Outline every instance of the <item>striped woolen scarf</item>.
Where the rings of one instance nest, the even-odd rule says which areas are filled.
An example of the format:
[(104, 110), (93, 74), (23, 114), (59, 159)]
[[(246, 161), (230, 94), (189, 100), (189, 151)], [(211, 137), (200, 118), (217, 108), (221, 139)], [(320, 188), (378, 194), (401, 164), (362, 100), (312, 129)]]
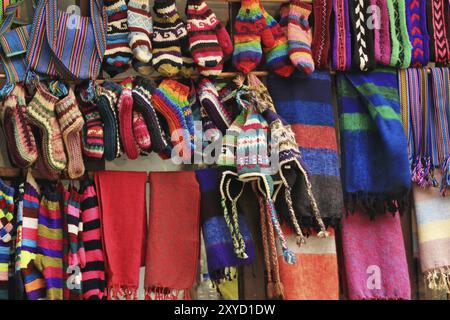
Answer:
[(9, 275), (8, 275), (10, 259), (10, 254), (12, 242), (11, 234), (13, 230), (12, 222), (14, 210), (14, 203), (13, 199), (14, 195), (14, 189), (7, 185), (0, 179), (0, 300), (8, 300), (8, 281)]
[(409, 197), (410, 183), (411, 176), (409, 166), (406, 137), (401, 122), (397, 72), (392, 69), (380, 69), (370, 73), (339, 74), (337, 78), (337, 94), (339, 103), (344, 196), (346, 202), (347, 210), (353, 212), (358, 207), (372, 216), (380, 213), (401, 211)]

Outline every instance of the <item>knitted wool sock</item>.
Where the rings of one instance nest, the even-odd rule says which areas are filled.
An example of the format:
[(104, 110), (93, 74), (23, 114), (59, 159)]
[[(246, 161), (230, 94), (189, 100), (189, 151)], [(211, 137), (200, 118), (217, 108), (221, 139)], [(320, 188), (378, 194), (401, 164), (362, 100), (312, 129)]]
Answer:
[(61, 171), (65, 169), (67, 163), (67, 159), (64, 151), (64, 147), (60, 129), (55, 112), (55, 106), (58, 101), (58, 98), (54, 96), (46, 89), (42, 83), (38, 83), (36, 87), (36, 92), (33, 98), (29, 104), (27, 110), (29, 116), (29, 120), (38, 127), (39, 127), (43, 134), (42, 144), (45, 160), (51, 168), (57, 171)]
[(55, 108), (56, 113), (62, 134), (67, 154), (68, 162), (67, 167), (69, 178), (76, 179), (80, 177), (84, 174), (85, 168), (82, 156), (81, 135), (84, 124), (84, 120), (80, 111), (72, 88), (69, 88), (68, 95), (56, 103)]
[[(314, 33), (312, 45), (313, 58), (314, 60), (316, 69), (327, 69), (329, 66), (330, 42), (330, 38), (331, 10), (331, 0), (313, 0), (314, 20)], [(356, 0), (362, 2), (369, 2), (362, 0)], [(348, 2), (354, 2), (353, 0)]]
[(109, 81), (104, 83), (100, 90), (100, 94), (97, 101), (97, 106), (104, 124), (104, 155), (106, 160), (111, 161), (120, 156), (120, 140), (118, 120), (116, 108), (116, 104), (122, 88), (120, 85)]
[(11, 222), (13, 220), (14, 206), (14, 189), (5, 184), (1, 179), (0, 182), (0, 300), (8, 300), (9, 296), (8, 289), (8, 274), (12, 244), (12, 236), (13, 226)]
[(445, 0), (431, 0), (426, 2), (427, 8), (427, 20), (428, 30), (430, 34), (430, 60), (439, 64), (444, 64), (450, 61), (450, 25), (448, 29), (446, 34), (446, 19), (448, 25), (450, 18), (445, 9), (448, 7)]
[(77, 98), (80, 110), (83, 115), (85, 124), (83, 130), (82, 138), (83, 142), (83, 152), (85, 156), (95, 159), (100, 159), (103, 157), (104, 149), (104, 134), (102, 118), (101, 117), (96, 104), (83, 98), (89, 90), (88, 87), (80, 85), (75, 88)]
[(132, 61), (132, 65), (135, 71), (142, 75), (148, 76), (149, 75), (153, 72), (153, 69), (152, 62), (144, 63), (136, 59), (133, 59)]
[(39, 172), (41, 177), (45, 180), (52, 181), (57, 181), (60, 177), (60, 171), (55, 170), (49, 166), (48, 162), (45, 159), (44, 152), (42, 149), (42, 141), (41, 134), (39, 130), (36, 130), (34, 133), (36, 138), (38, 151), (38, 158), (35, 164), (34, 169), (38, 172)]
[(156, 0), (154, 4), (154, 12), (153, 43), (153, 65), (156, 71), (160, 73), (161, 75), (169, 77), (175, 76), (181, 70), (183, 63), (180, 44), (180, 38), (186, 30), (183, 22), (180, 18), (175, 5), (175, 0)]
[(5, 135), (6, 140), (9, 153), (14, 163), (18, 166), (23, 168), (31, 166), (37, 159), (37, 151), (35, 138), (28, 123), (26, 111), (25, 89), (21, 84), (16, 84), (11, 94), (6, 97), (3, 104), (0, 107), (0, 116)]
[(35, 267), (34, 262), (36, 256), (37, 246), (38, 213), (39, 207), (40, 190), (36, 182), (30, 172), (29, 172), (26, 179), (24, 192), (23, 211), (22, 238), (21, 255), (20, 266), (25, 285), (25, 289), (28, 300), (33, 300), (44, 299), (46, 295), (45, 288), (46, 286), (45, 281), (41, 274)]
[(188, 97), (190, 88), (174, 80), (168, 79), (164, 79), (152, 95), (152, 103), (156, 110), (166, 119), (174, 148), (180, 144), (181, 148), (180, 152), (177, 154), (184, 159), (191, 159), (190, 151), (192, 150), (190, 131), (185, 116), (185, 112), (186, 106), (189, 106)]
[(152, 150), (158, 153), (164, 157), (170, 158), (171, 152), (171, 145), (164, 137), (162, 128), (155, 109), (152, 103), (152, 95), (155, 89), (153, 82), (147, 79), (141, 77), (137, 77), (134, 82), (133, 96), (134, 106), (134, 110), (141, 112), (150, 131)]
[(257, 67), (261, 60), (262, 55), (261, 42), (267, 47), (271, 47), (274, 45), (275, 41), (272, 33), (264, 18), (259, 5), (259, 0), (242, 0), (240, 9), (237, 16), (234, 25), (235, 30), (234, 39), (234, 44), (235, 48), (233, 55), (232, 62), (236, 69), (246, 74), (247, 74)]
[(309, 75), (313, 72), (315, 68), (311, 50), (312, 40), (312, 32), (308, 20), (312, 11), (312, 7), (311, 5), (298, 0), (292, 0), (289, 5), (288, 24), (287, 30), (289, 49), (289, 53), (290, 59), (300, 72)]
[(152, 54), (151, 38), (153, 26), (150, 10), (150, 0), (130, 0), (128, 4), (128, 25), (130, 33), (129, 36), (129, 44), (134, 54), (134, 58), (143, 63), (149, 63), (152, 57)]
[(260, 2), (260, 8), (265, 20), (271, 31), (274, 39), (274, 45), (270, 47), (263, 46), (263, 50), (265, 54), (267, 64), (270, 70), (279, 75), (283, 77), (288, 77), (294, 72), (295, 68), (292, 64), (289, 58), (288, 44), (288, 40), (285, 33), (278, 22), (265, 10)]
[(107, 26), (106, 43), (107, 41), (106, 50), (104, 56), (104, 61), (103, 68), (109, 75), (114, 76), (127, 70), (130, 62), (133, 55), (128, 43), (128, 39), (129, 33), (127, 21), (127, 5), (125, 0), (105, 0), (104, 5), (107, 16)]
[(224, 56), (229, 55), (233, 52), (233, 46), (229, 35), (227, 31), (220, 21), (203, 0), (189, 0), (186, 7), (187, 23), (187, 27), (189, 38), (189, 46), (196, 64), (201, 67), (214, 67), (223, 62)]
[(50, 186), (44, 186), (39, 208), (37, 236), (37, 252), (35, 261), (35, 265), (42, 274), (46, 280), (47, 290), (47, 300), (63, 300), (63, 263), (62, 259), (63, 253), (63, 231), (61, 210), (60, 205), (61, 197), (59, 193)]
[(128, 79), (122, 83), (124, 87), (122, 91), (117, 105), (119, 114), (120, 134), (123, 147), (124, 151), (129, 159), (133, 160), (137, 159), (139, 155), (139, 151), (133, 133), (132, 123), (133, 121), (132, 117), (133, 109), (133, 99), (131, 87), (131, 79)]
[(141, 112), (135, 111), (133, 111), (133, 132), (135, 140), (141, 151), (149, 151), (151, 148), (151, 139), (148, 127), (143, 116)]

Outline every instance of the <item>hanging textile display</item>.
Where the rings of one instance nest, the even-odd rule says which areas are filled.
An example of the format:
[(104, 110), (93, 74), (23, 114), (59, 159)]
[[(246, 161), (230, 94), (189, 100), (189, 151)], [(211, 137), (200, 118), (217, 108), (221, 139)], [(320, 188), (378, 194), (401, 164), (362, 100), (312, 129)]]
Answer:
[[(147, 232), (145, 191), (147, 176), (146, 172), (138, 172), (100, 171), (95, 174), (95, 186), (99, 201), (100, 217), (103, 242), (109, 299), (137, 299), (137, 290), (139, 283), (139, 268), (145, 265), (145, 237)], [(129, 212), (124, 220), (123, 212)]]
[[(345, 71), (351, 69), (351, 45), (350, 22), (349, 13), (348, 0), (333, 0), (334, 31), (332, 57), (332, 66), (334, 70), (341, 71)], [(375, 49), (377, 54), (377, 45), (382, 43), (375, 41)]]
[(349, 299), (354, 300), (364, 300), (368, 299), (385, 300), (401, 299), (406, 300), (411, 299), (411, 289), (403, 237), (399, 215), (384, 214), (379, 216), (374, 220), (362, 212), (356, 210), (355, 214), (350, 214), (342, 219), (342, 240), (343, 262), (345, 270), (346, 291)]
[(0, 219), (1, 223), (0, 228), (0, 300), (8, 300), (8, 272), (10, 260), (10, 255), (13, 226), (14, 202), (14, 189), (5, 184), (1, 179), (0, 182), (0, 202), (2, 205), (0, 212)]
[(374, 46), (375, 54), (374, 52), (375, 61), (380, 64), (387, 66), (390, 65), (391, 55), (391, 44), (390, 21), (387, 3), (385, 0), (371, 0), (371, 4), (375, 9), (372, 10), (372, 22), (374, 30)]
[(344, 196), (347, 210), (352, 212), (357, 209), (368, 212), (372, 216), (381, 213), (402, 211), (409, 197), (410, 185), (410, 174), (406, 138), (401, 121), (397, 73), (394, 69), (379, 69), (369, 73), (339, 74), (337, 78), (337, 92), (340, 114)]
[(409, 39), (412, 46), (411, 67), (424, 67), (429, 63), (430, 55), (429, 44), (430, 38), (428, 33), (427, 24), (426, 8), (427, 4), (426, 0), (405, 0), (406, 10), (406, 22), (408, 26)]

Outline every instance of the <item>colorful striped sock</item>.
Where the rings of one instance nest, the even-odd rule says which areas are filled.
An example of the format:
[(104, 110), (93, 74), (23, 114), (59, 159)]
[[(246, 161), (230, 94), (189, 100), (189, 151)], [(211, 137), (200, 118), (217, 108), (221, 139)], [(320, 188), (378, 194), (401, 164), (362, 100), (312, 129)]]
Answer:
[(8, 287), (10, 258), (12, 243), (12, 236), (13, 226), (11, 222), (13, 220), (14, 206), (14, 189), (5, 184), (1, 179), (0, 181), (0, 256), (0, 300), (8, 300), (9, 296)]
[(81, 217), (83, 225), (83, 229), (81, 233), (81, 238), (84, 245), (86, 262), (82, 270), (82, 287), (84, 300), (92, 300), (103, 299), (107, 298), (106, 289), (105, 274), (104, 257), (102, 245), (100, 217), (98, 204), (98, 200), (92, 181), (84, 181), (80, 190), (81, 196)]
[(288, 23), (287, 30), (289, 50), (289, 55), (292, 62), (303, 74), (310, 75), (315, 69), (311, 50), (312, 40), (312, 32), (308, 20), (313, 8), (311, 5), (298, 0), (292, 0), (289, 6)]
[(47, 289), (47, 300), (63, 300), (63, 236), (62, 214), (60, 205), (61, 197), (60, 193), (55, 190), (53, 186), (47, 185), (43, 187), (42, 197), (40, 202), (38, 218), (37, 252), (35, 262), (36, 267), (41, 271), (46, 281)]
[(140, 150), (145, 152), (146, 151), (150, 151), (151, 145), (151, 139), (149, 130), (145, 120), (141, 112), (135, 111), (133, 111), (133, 134), (137, 144), (138, 144)]
[(36, 268), (34, 264), (37, 248), (37, 240), (38, 218), (39, 204), (40, 190), (31, 173), (28, 173), (26, 178), (23, 205), (22, 241), (21, 252), (20, 266), (25, 285), (25, 289), (28, 300), (34, 300), (45, 299), (46, 295), (45, 289), (46, 287), (45, 281), (40, 272)]

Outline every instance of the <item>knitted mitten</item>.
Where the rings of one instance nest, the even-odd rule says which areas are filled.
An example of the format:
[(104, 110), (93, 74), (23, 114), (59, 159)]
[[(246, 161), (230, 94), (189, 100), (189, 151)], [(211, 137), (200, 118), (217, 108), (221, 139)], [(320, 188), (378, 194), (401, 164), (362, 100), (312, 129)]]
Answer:
[(29, 120), (41, 130), (43, 135), (42, 144), (42, 148), (44, 153), (45, 161), (53, 170), (60, 171), (66, 168), (67, 160), (64, 150), (64, 147), (60, 127), (55, 112), (55, 106), (58, 101), (58, 98), (52, 95), (42, 83), (38, 83), (36, 86), (36, 92), (27, 109)]
[(104, 56), (104, 61), (103, 68), (109, 75), (114, 76), (127, 70), (130, 62), (133, 55), (128, 42), (129, 31), (127, 21), (127, 5), (125, 0), (105, 0), (104, 4), (108, 22), (107, 25), (107, 31), (106, 38), (107, 44)]
[(55, 108), (56, 114), (62, 133), (68, 159), (68, 163), (67, 167), (69, 178), (76, 179), (82, 176), (85, 170), (84, 164), (82, 156), (81, 135), (84, 124), (84, 120), (78, 106), (73, 90), (69, 87), (68, 95), (55, 104)]
[(164, 117), (167, 122), (171, 136), (171, 140), (175, 149), (179, 145), (178, 149), (181, 149), (178, 154), (184, 159), (191, 159), (190, 151), (193, 149), (191, 143), (190, 131), (186, 120), (185, 113), (188, 114), (186, 110), (189, 105), (188, 98), (190, 88), (174, 80), (169, 79), (165, 79), (153, 93), (152, 98), (152, 103), (156, 110)]
[(3, 104), (0, 107), (0, 116), (5, 135), (6, 140), (9, 153), (13, 161), (17, 166), (25, 168), (31, 166), (37, 159), (37, 151), (35, 139), (28, 122), (26, 111), (25, 89), (21, 84), (16, 84), (11, 94), (6, 97)]
[(197, 88), (198, 98), (201, 105), (207, 113), (208, 117), (221, 132), (225, 133), (233, 121), (232, 115), (228, 111), (222, 104), (219, 99), (219, 95), (216, 88), (212, 82), (208, 78), (203, 78), (199, 83)]
[(298, 0), (291, 0), (288, 12), (288, 20), (287, 33), (289, 50), (289, 54), (291, 61), (301, 73), (308, 75), (314, 71), (314, 62), (311, 49), (312, 41), (312, 32), (309, 23), (309, 17), (312, 11), (312, 7), (311, 5)]
[(118, 119), (118, 113), (116, 109), (116, 105), (122, 89), (122, 87), (116, 83), (110, 82), (109, 81), (104, 83), (100, 89), (100, 93), (97, 102), (98, 109), (104, 124), (104, 155), (106, 160), (111, 161), (120, 156), (121, 149), (120, 148), (120, 139)]
[(274, 39), (274, 45), (269, 47), (263, 45), (263, 50), (265, 54), (267, 64), (270, 70), (279, 75), (285, 77), (289, 77), (293, 73), (295, 69), (291, 62), (289, 58), (288, 44), (288, 40), (285, 33), (281, 27), (278, 23), (264, 8), (260, 3), (260, 8), (265, 20), (271, 31)]
[(232, 61), (235, 68), (246, 74), (252, 71), (260, 63), (262, 55), (261, 40), (266, 47), (271, 47), (274, 45), (275, 41), (269, 27), (266, 22), (259, 6), (259, 0), (242, 0), (240, 9), (236, 18), (234, 25), (235, 30), (234, 39), (234, 49)]
[(152, 149), (154, 151), (164, 158), (170, 158), (172, 148), (169, 142), (164, 136), (160, 122), (155, 109), (151, 102), (153, 93), (155, 89), (154, 83), (150, 80), (141, 77), (137, 77), (134, 82), (133, 96), (134, 106), (134, 110), (140, 112), (144, 118), (147, 126), (150, 130)]
[(149, 63), (152, 57), (151, 37), (153, 27), (152, 24), (152, 19), (150, 11), (150, 0), (130, 0), (128, 4), (128, 25), (130, 33), (128, 37), (129, 39), (129, 44), (133, 52), (135, 59), (143, 63)]
[(38, 269), (43, 275), (46, 280), (47, 290), (47, 300), (63, 300), (63, 263), (62, 259), (63, 253), (63, 234), (62, 215), (60, 205), (61, 195), (50, 186), (44, 186), (39, 207), (39, 212), (37, 222), (37, 246), (38, 250), (36, 255), (35, 264)]
[(183, 63), (180, 44), (180, 38), (187, 32), (183, 22), (179, 16), (175, 4), (175, 0), (156, 0), (154, 4), (154, 10), (153, 41), (153, 58), (152, 62), (156, 71), (165, 76), (171, 77), (179, 73), (182, 67)]
[(151, 139), (148, 127), (144, 118), (141, 112), (135, 111), (133, 111), (133, 132), (135, 140), (141, 151), (149, 151), (151, 147)]
[[(90, 90), (96, 90), (88, 84), (87, 86), (83, 84), (76, 86), (75, 90), (79, 108), (84, 118), (85, 123), (82, 136), (83, 148), (84, 155), (90, 158), (99, 159), (103, 158), (104, 148), (104, 141), (103, 122), (96, 104), (92, 99), (86, 97), (89, 95)], [(95, 92), (93, 92), (94, 96)]]
[(229, 55), (233, 52), (233, 46), (229, 35), (227, 31), (220, 21), (203, 0), (188, 0), (186, 9), (187, 21), (187, 27), (189, 38), (189, 46), (196, 64), (201, 67), (214, 67), (223, 62), (224, 56)]
[(139, 152), (133, 133), (132, 123), (133, 121), (132, 117), (133, 109), (133, 101), (131, 85), (131, 79), (128, 79), (120, 84), (124, 86), (119, 99), (117, 105), (119, 116), (120, 131), (120, 135), (124, 151), (129, 159), (133, 160), (138, 158)]

